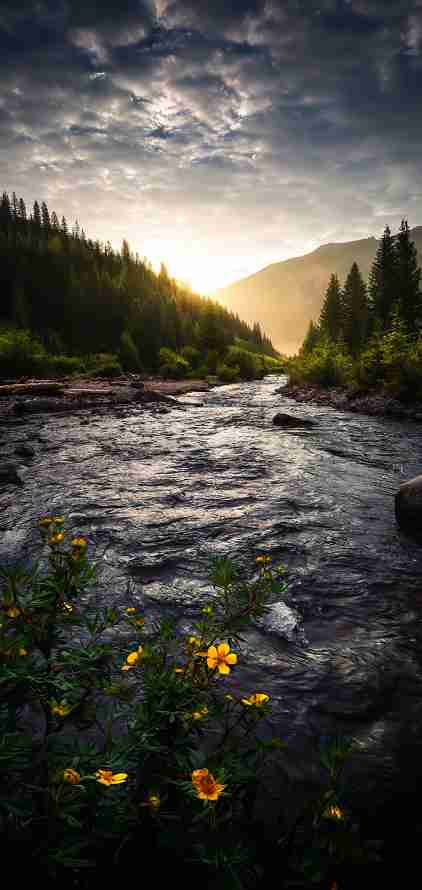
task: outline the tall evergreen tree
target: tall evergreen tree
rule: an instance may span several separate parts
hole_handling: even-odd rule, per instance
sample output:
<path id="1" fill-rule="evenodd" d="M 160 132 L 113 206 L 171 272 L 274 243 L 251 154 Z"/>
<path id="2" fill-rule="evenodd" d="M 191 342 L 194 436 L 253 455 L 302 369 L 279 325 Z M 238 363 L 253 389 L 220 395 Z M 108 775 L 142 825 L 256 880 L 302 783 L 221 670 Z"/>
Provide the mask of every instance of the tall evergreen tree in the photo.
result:
<path id="1" fill-rule="evenodd" d="M 0 228 L 5 234 L 7 233 L 12 221 L 12 217 L 9 197 L 7 193 L 3 192 L 0 204 Z"/>
<path id="2" fill-rule="evenodd" d="M 339 280 L 337 274 L 332 274 L 328 286 L 321 311 L 319 325 L 322 333 L 326 335 L 328 339 L 337 342 L 341 338 L 342 330 L 342 298 Z"/>
<path id="3" fill-rule="evenodd" d="M 41 213 L 39 205 L 37 201 L 35 201 L 33 207 L 33 212 L 32 216 L 33 222 L 35 226 L 41 228 L 42 222 Z"/>
<path id="4" fill-rule="evenodd" d="M 51 226 L 50 216 L 49 211 L 47 205 L 45 201 L 43 201 L 41 207 L 42 226 L 44 230 L 45 235 L 47 236 L 50 234 Z"/>
<path id="5" fill-rule="evenodd" d="M 422 295 L 420 289 L 421 270 L 418 266 L 417 257 L 417 251 L 414 243 L 410 239 L 409 227 L 406 220 L 402 220 L 399 232 L 395 241 L 395 246 L 397 262 L 397 284 L 396 301 L 398 314 L 403 322 L 408 333 L 412 335 L 416 334 L 422 319 Z"/>
<path id="6" fill-rule="evenodd" d="M 388 328 L 397 295 L 397 256 L 393 238 L 390 230 L 387 226 L 380 241 L 371 270 L 369 280 L 370 307 L 375 330 L 385 332 Z"/>
<path id="7" fill-rule="evenodd" d="M 27 215 L 26 206 L 24 201 L 22 197 L 19 200 L 19 217 L 22 222 L 26 222 L 27 220 Z"/>
<path id="8" fill-rule="evenodd" d="M 319 327 L 311 319 L 308 330 L 302 345 L 301 350 L 302 354 L 307 355 L 311 354 L 318 344 L 321 336 Z"/>
<path id="9" fill-rule="evenodd" d="M 58 232 L 60 228 L 60 225 L 59 220 L 55 211 L 52 211 L 51 218 L 51 227 L 54 232 Z"/>
<path id="10" fill-rule="evenodd" d="M 19 202 L 16 194 L 13 190 L 12 196 L 11 207 L 12 216 L 14 223 L 16 223 L 19 217 Z"/>
<path id="11" fill-rule="evenodd" d="M 368 335 L 369 312 L 366 286 L 362 278 L 358 265 L 354 262 L 347 277 L 343 291 L 342 297 L 343 311 L 343 335 L 345 344 L 351 353 L 355 358 L 361 351 Z"/>

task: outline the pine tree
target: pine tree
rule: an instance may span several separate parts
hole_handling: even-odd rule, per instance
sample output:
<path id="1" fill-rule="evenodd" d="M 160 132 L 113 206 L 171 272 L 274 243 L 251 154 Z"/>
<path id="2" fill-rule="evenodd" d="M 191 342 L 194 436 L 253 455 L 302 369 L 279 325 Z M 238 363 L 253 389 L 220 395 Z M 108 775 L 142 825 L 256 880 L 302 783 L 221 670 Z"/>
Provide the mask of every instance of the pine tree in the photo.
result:
<path id="1" fill-rule="evenodd" d="M 51 215 L 51 227 L 54 232 L 55 232 L 59 231 L 60 227 L 60 225 L 58 217 L 55 211 L 53 211 Z"/>
<path id="2" fill-rule="evenodd" d="M 409 227 L 406 220 L 402 220 L 399 232 L 395 241 L 395 247 L 397 263 L 397 288 L 396 297 L 398 314 L 403 322 L 408 333 L 415 336 L 422 319 L 422 295 L 420 289 L 421 272 L 417 262 L 417 251 L 415 245 L 410 239 Z"/>
<path id="3" fill-rule="evenodd" d="M 45 235 L 48 236 L 50 232 L 51 228 L 51 224 L 49 211 L 46 202 L 42 202 L 41 209 L 42 225 Z"/>
<path id="4" fill-rule="evenodd" d="M 22 222 L 26 222 L 27 220 L 27 215 L 26 206 L 24 201 L 22 197 L 19 200 L 19 217 Z"/>
<path id="5" fill-rule="evenodd" d="M 13 190 L 12 196 L 11 207 L 12 217 L 14 222 L 16 223 L 19 217 L 19 202 L 16 194 Z"/>
<path id="6" fill-rule="evenodd" d="M 41 213 L 39 205 L 37 201 L 35 201 L 33 207 L 33 211 L 32 218 L 34 225 L 40 228 L 42 224 Z"/>
<path id="7" fill-rule="evenodd" d="M 328 286 L 321 311 L 319 325 L 322 333 L 326 335 L 330 341 L 337 342 L 341 338 L 342 330 L 342 298 L 339 280 L 337 274 L 332 274 Z"/>
<path id="8" fill-rule="evenodd" d="M 397 294 L 397 256 L 393 238 L 388 225 L 380 241 L 370 274 L 369 283 L 370 308 L 372 315 L 373 327 L 383 333 L 388 329 Z"/>
<path id="9" fill-rule="evenodd" d="M 367 294 L 366 286 L 362 278 L 358 265 L 354 262 L 347 277 L 343 291 L 342 297 L 343 311 L 343 331 L 344 341 L 352 356 L 356 357 L 362 350 L 368 334 L 369 314 Z"/>
<path id="10" fill-rule="evenodd" d="M 302 345 L 301 350 L 302 354 L 307 355 L 311 354 L 318 344 L 320 340 L 320 330 L 316 324 L 311 319 L 308 330 Z"/>
<path id="11" fill-rule="evenodd" d="M 64 238 L 67 239 L 68 237 L 68 227 L 66 219 L 63 215 L 62 217 L 61 224 L 61 232 Z"/>
<path id="12" fill-rule="evenodd" d="M 0 204 L 0 228 L 5 234 L 7 233 L 12 221 L 12 217 L 9 197 L 7 193 L 3 192 Z"/>

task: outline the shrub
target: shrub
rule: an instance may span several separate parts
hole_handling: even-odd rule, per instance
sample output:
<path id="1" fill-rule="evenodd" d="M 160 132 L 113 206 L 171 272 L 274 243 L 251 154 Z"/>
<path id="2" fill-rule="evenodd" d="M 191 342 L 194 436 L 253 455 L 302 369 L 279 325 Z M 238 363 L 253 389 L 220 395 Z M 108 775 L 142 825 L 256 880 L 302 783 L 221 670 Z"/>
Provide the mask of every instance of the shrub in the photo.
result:
<path id="1" fill-rule="evenodd" d="M 225 358 L 225 363 L 230 366 L 238 367 L 241 379 L 251 380 L 259 378 L 263 376 L 264 370 L 262 358 L 260 355 L 250 352 L 236 346 L 230 346 L 227 350 Z"/>
<path id="2" fill-rule="evenodd" d="M 91 354 L 85 358 L 86 370 L 94 377 L 104 378 L 111 377 L 117 377 L 122 375 L 123 371 L 121 364 L 119 363 L 117 355 L 112 353 L 100 353 L 96 354 Z"/>
<path id="3" fill-rule="evenodd" d="M 229 366 L 223 363 L 217 366 L 217 375 L 219 379 L 225 383 L 230 383 L 237 382 L 240 378 L 240 371 L 239 366 L 235 365 L 233 366 Z"/>
<path id="4" fill-rule="evenodd" d="M 191 369 L 188 361 L 180 355 L 167 347 L 162 347 L 159 352 L 159 358 L 160 364 L 159 371 L 162 376 L 169 379 L 181 379 L 187 376 L 188 373 Z"/>
<path id="5" fill-rule="evenodd" d="M 74 356 L 58 355 L 53 355 L 51 356 L 46 356 L 43 363 L 44 367 L 44 373 L 46 373 L 50 376 L 70 376 L 76 374 L 82 374 L 85 370 L 85 365 L 82 359 Z"/>
<path id="6" fill-rule="evenodd" d="M 199 886 L 195 869 L 192 884 L 186 882 L 191 862 L 200 866 L 201 886 L 257 887 L 268 856 L 267 838 L 259 862 L 255 802 L 271 759 L 278 771 L 283 767 L 277 752 L 286 746 L 272 733 L 270 696 L 263 691 L 228 692 L 224 682 L 241 657 L 241 642 L 247 624 L 264 616 L 267 599 L 281 596 L 285 588 L 279 568 L 272 568 L 270 556 L 258 556 L 253 579 L 245 580 L 230 559 L 216 559 L 211 570 L 213 601 L 203 605 L 186 636 L 176 633 L 176 622 L 166 618 L 147 627 L 137 605 L 97 607 L 98 597 L 87 593 L 96 573 L 86 558 L 87 540 L 78 533 L 67 542 L 63 516 L 44 517 L 38 523 L 47 558 L 31 567 L 0 568 L 1 594 L 0 650 L 2 703 L 0 707 L 0 819 L 6 849 L 20 853 L 13 859 L 15 882 L 21 862 L 29 861 L 32 874 L 55 887 L 98 888 L 112 876 L 122 880 L 122 866 L 127 862 L 127 877 L 132 877 L 142 848 L 143 868 L 159 887 L 161 878 L 183 878 L 183 886 Z M 273 857 L 282 885 L 305 886 L 337 877 L 338 869 L 355 860 L 358 835 L 340 798 L 340 775 L 351 745 L 336 738 L 324 746 L 320 761 L 328 777 L 320 795 L 298 819 L 295 811 L 287 833 L 290 859 L 280 860 L 281 839 L 275 838 Z M 260 725 L 267 725 L 263 739 Z"/>
<path id="7" fill-rule="evenodd" d="M 351 381 L 352 371 L 352 359 L 346 355 L 337 346 L 324 344 L 316 348 L 313 352 L 306 356 L 302 355 L 291 360 L 288 365 L 289 380 L 294 384 L 308 383 L 326 387 L 345 386 Z"/>
<path id="8" fill-rule="evenodd" d="M 126 372 L 138 372 L 141 368 L 141 363 L 139 353 L 131 335 L 128 331 L 124 331 L 121 336 L 120 341 L 120 348 L 119 353 L 120 363 Z"/>
<path id="9" fill-rule="evenodd" d="M 9 329 L 11 330 L 5 330 L 0 333 L 0 377 L 16 377 L 39 374 L 43 372 L 44 365 L 46 361 L 47 353 L 41 343 L 31 335 L 30 331 Z"/>

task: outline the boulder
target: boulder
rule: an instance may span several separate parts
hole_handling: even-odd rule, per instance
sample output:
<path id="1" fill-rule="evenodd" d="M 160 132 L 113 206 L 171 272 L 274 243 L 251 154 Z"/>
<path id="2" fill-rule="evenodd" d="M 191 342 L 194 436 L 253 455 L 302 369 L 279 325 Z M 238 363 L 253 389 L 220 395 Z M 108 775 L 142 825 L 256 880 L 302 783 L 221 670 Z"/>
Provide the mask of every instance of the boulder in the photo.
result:
<path id="1" fill-rule="evenodd" d="M 273 418 L 273 424 L 280 427 L 287 429 L 292 428 L 304 428 L 311 427 L 315 425 L 314 421 L 307 418 L 300 417 L 296 417 L 285 413 L 277 413 Z"/>
<path id="2" fill-rule="evenodd" d="M 33 458 L 35 454 L 34 449 L 29 445 L 25 443 L 21 443 L 16 446 L 14 450 L 17 455 L 23 458 Z"/>
<path id="3" fill-rule="evenodd" d="M 11 484 L 22 484 L 22 481 L 17 471 L 17 468 L 15 464 L 11 462 L 0 463 L 0 485 Z"/>
<path id="4" fill-rule="evenodd" d="M 402 484 L 395 496 L 395 511 L 396 519 L 400 527 L 407 531 L 418 535 L 422 535 L 422 475 L 418 475 L 412 479 Z"/>

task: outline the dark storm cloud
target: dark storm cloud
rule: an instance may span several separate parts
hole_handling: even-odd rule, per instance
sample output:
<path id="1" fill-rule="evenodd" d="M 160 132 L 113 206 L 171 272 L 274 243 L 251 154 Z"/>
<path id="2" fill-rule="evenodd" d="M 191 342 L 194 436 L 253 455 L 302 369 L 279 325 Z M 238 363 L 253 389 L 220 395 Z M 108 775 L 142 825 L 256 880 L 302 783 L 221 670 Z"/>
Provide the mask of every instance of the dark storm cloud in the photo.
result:
<path id="1" fill-rule="evenodd" d="M 78 217 L 92 233 L 118 241 L 126 232 L 136 249 L 151 237 L 184 242 L 198 238 L 228 271 L 230 254 L 236 258 L 229 279 L 295 251 L 300 252 L 320 241 L 365 236 L 408 214 L 410 224 L 419 223 L 416 200 L 421 187 L 422 0 L 206 0 L 121 0 L 74 2 L 67 0 L 28 0 L 15 5 L 0 2 L 0 174 L 3 188 L 20 192 L 29 200 L 47 198 L 60 213 Z M 173 222 L 180 217 L 180 237 Z"/>

